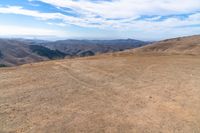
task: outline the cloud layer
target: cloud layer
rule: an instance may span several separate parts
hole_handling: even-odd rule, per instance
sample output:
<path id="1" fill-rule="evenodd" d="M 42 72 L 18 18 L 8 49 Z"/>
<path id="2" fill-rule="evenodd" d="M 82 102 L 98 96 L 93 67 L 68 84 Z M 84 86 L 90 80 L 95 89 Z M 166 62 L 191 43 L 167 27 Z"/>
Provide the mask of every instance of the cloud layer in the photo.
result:
<path id="1" fill-rule="evenodd" d="M 80 14 L 87 16 L 100 16 L 104 18 L 134 18 L 143 15 L 167 15 L 178 14 L 189 13 L 199 11 L 200 0 L 116 0 L 104 1 L 104 0 L 93 2 L 95 1 L 87 0 L 40 0 L 40 1 L 59 7 L 69 8 Z"/>
<path id="2" fill-rule="evenodd" d="M 53 25 L 54 24 L 57 26 L 74 25 L 87 28 L 92 27 L 101 29 L 105 29 L 110 28 L 118 30 L 129 30 L 138 31 L 142 33 L 147 32 L 153 31 L 157 31 L 168 32 L 173 30 L 178 32 L 178 31 L 186 29 L 190 32 L 188 28 L 191 27 L 192 31 L 196 27 L 198 30 L 200 27 L 200 0 L 29 0 L 30 3 L 41 2 L 52 6 L 56 8 L 56 12 L 44 12 L 36 10 L 28 9 L 24 7 L 20 6 L 8 6 L 0 7 L 0 13 L 7 14 L 18 14 L 22 15 L 31 16 L 41 20 L 47 21 L 47 24 Z M 52 20 L 59 20 L 59 22 L 49 22 Z"/>

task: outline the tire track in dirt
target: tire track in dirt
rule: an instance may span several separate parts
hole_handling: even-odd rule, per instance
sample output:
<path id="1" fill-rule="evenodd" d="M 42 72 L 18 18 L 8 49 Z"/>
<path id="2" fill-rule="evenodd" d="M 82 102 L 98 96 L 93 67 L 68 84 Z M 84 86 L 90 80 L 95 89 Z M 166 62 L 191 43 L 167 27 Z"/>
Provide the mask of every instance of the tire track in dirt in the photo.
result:
<path id="1" fill-rule="evenodd" d="M 85 64 L 82 68 L 89 71 L 91 70 L 91 72 L 97 73 L 109 78 L 112 79 L 119 76 L 118 74 L 110 72 L 108 72 L 105 70 L 98 68 L 94 67 L 96 66 L 92 66 L 88 64 L 86 66 Z M 63 67 L 67 69 L 68 70 L 68 74 L 69 72 L 74 79 L 77 80 L 78 77 L 74 76 L 75 75 L 77 74 L 73 74 L 70 72 L 74 71 L 71 69 L 75 69 L 77 68 L 72 68 L 72 65 L 71 64 L 67 64 L 65 65 L 64 63 L 60 63 L 58 62 L 55 64 L 59 64 L 58 65 Z M 83 81 L 81 79 L 78 79 L 79 82 L 80 80 Z M 76 66 L 79 66 L 77 63 Z M 68 66 L 71 65 L 70 67 Z M 82 65 L 81 63 L 80 65 Z"/>
<path id="2" fill-rule="evenodd" d="M 86 82 L 82 80 L 76 76 L 73 76 L 77 74 L 73 73 L 72 72 L 71 68 L 66 66 L 65 64 L 57 62 L 56 64 L 65 69 L 66 71 L 64 72 L 68 72 L 67 73 L 71 78 L 72 79 L 78 83 L 81 84 L 86 87 L 94 87 L 96 86 L 92 86 Z"/>
<path id="3" fill-rule="evenodd" d="M 97 97 L 97 99 L 101 99 L 101 101 L 105 101 L 107 99 L 102 98 L 102 95 L 107 97 L 108 98 L 112 95 L 113 98 L 119 97 L 117 93 L 113 93 L 114 90 L 112 89 L 115 89 L 115 87 L 113 88 L 112 84 L 113 85 L 110 81 L 106 81 L 108 82 L 108 84 L 104 84 L 98 83 L 98 86 L 97 84 L 93 84 L 92 85 L 93 81 L 88 82 L 84 81 L 77 76 L 74 76 L 79 74 L 73 72 L 75 68 L 70 68 L 72 67 L 71 64 L 66 64 L 57 62 L 56 64 L 60 67 L 66 70 L 67 74 L 69 75 L 71 79 L 78 83 L 82 85 L 94 93 Z M 122 86 L 124 85 L 120 83 L 119 85 L 118 83 L 116 87 L 121 86 Z M 88 67 L 89 69 L 93 67 Z M 83 77 L 82 75 L 81 77 Z"/>

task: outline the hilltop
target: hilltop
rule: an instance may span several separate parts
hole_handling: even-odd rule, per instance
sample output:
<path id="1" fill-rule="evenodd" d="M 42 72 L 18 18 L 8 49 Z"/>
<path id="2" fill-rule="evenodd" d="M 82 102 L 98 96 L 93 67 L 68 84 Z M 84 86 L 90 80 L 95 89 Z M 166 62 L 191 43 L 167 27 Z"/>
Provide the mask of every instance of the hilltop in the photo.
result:
<path id="1" fill-rule="evenodd" d="M 192 53 L 188 52 L 186 47 L 183 52 L 179 50 L 179 54 L 170 52 L 170 50 L 179 49 L 177 45 L 188 45 L 194 44 L 198 45 L 198 41 L 194 39 L 194 43 L 190 37 L 181 38 L 181 44 L 177 43 L 177 39 L 158 42 L 154 44 L 133 50 L 110 54 L 105 54 L 88 57 L 71 59 L 56 60 L 24 65 L 16 67 L 6 68 L 0 69 L 0 132 L 35 132 L 39 133 L 48 132 L 83 132 L 87 133 L 102 132 L 109 132 L 142 133 L 151 132 L 155 133 L 164 132 L 175 132 L 188 133 L 192 132 L 196 133 L 200 132 L 200 60 L 200 55 L 193 52 L 198 47 L 193 47 Z M 169 43 L 168 50 L 162 48 L 159 44 L 164 45 Z M 164 51 L 161 55 L 159 51 Z M 146 51 L 147 48 L 152 50 Z"/>
<path id="2" fill-rule="evenodd" d="M 196 55 L 200 55 L 200 35 L 194 35 L 196 36 L 182 37 L 176 38 L 164 40 L 162 41 L 156 42 L 150 45 L 140 48 L 133 50 L 135 53 L 148 54 L 183 54 Z"/>

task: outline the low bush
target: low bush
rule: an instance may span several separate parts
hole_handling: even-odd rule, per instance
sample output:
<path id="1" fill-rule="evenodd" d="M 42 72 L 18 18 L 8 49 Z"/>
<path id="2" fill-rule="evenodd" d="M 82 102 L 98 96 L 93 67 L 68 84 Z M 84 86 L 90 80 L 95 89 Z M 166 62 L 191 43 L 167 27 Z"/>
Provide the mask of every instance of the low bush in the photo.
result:
<path id="1" fill-rule="evenodd" d="M 57 50 L 52 50 L 43 46 L 35 45 L 30 45 L 30 49 L 33 50 L 31 51 L 41 56 L 48 57 L 46 58 L 52 59 L 56 59 L 63 58 L 67 55 L 66 54 L 61 52 Z"/>

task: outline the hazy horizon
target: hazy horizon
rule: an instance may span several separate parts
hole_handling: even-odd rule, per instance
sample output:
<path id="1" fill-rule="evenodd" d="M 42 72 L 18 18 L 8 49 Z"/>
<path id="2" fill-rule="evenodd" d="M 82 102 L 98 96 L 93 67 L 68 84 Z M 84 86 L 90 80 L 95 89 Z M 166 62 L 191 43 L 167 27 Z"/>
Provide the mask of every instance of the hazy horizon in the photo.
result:
<path id="1" fill-rule="evenodd" d="M 80 37 L 72 38 L 74 37 L 70 38 L 64 37 L 59 37 L 53 36 L 55 37 L 45 36 L 36 36 L 38 37 L 32 36 L 0 36 L 0 39 L 20 39 L 35 40 L 51 41 L 67 40 L 125 40 L 130 39 L 134 40 L 152 42 L 157 41 L 161 41 L 166 39 L 170 39 L 182 37 L 186 37 L 200 35 L 200 34 L 193 34 L 195 35 L 176 36 L 169 38 L 155 39 L 148 39 L 150 40 L 146 39 L 130 38 L 84 38 Z"/>

